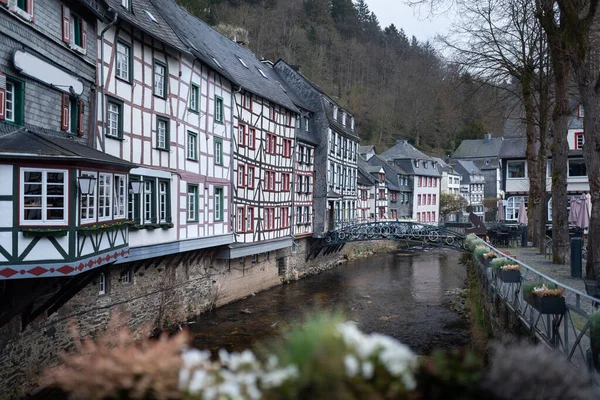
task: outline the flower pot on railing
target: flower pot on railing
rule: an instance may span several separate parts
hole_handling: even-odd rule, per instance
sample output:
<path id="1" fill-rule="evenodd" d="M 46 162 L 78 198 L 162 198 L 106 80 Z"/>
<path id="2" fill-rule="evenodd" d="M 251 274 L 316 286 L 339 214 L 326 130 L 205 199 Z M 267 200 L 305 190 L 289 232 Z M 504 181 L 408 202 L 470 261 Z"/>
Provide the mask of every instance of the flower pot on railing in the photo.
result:
<path id="1" fill-rule="evenodd" d="M 541 314 L 553 314 L 562 315 L 566 310 L 566 304 L 564 296 L 564 289 L 556 287 L 554 284 L 530 284 L 524 285 L 523 294 L 524 300 Z"/>
<path id="2" fill-rule="evenodd" d="M 505 283 L 516 283 L 520 282 L 521 278 L 521 274 L 520 270 L 516 270 L 512 269 L 513 270 L 500 269 L 502 270 L 499 270 L 497 275 L 500 280 Z"/>

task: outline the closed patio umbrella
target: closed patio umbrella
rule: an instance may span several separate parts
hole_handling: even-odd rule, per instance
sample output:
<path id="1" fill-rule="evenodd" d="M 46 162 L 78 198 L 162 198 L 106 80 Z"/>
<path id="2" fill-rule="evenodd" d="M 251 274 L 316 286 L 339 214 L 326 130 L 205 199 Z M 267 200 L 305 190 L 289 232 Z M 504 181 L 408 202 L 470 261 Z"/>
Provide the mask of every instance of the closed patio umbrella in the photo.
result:
<path id="1" fill-rule="evenodd" d="M 527 215 L 524 198 L 521 198 L 521 199 L 518 212 L 518 220 L 519 224 L 526 225 L 527 225 L 528 221 Z"/>
<path id="2" fill-rule="evenodd" d="M 570 208 L 568 222 L 571 224 L 576 224 L 578 219 L 578 214 L 580 206 L 578 199 L 574 196 L 572 196 L 570 202 Z"/>
<path id="3" fill-rule="evenodd" d="M 588 213 L 588 217 L 591 219 L 592 204 L 591 199 L 591 195 L 589 194 L 586 195 L 586 200 Z"/>
<path id="4" fill-rule="evenodd" d="M 497 205 L 498 209 L 498 213 L 497 217 L 498 221 L 503 221 L 505 218 L 504 208 L 502 199 L 499 199 Z"/>
<path id="5" fill-rule="evenodd" d="M 589 227 L 590 213 L 588 207 L 587 195 L 584 193 L 581 198 L 576 225 L 581 228 L 586 229 Z"/>

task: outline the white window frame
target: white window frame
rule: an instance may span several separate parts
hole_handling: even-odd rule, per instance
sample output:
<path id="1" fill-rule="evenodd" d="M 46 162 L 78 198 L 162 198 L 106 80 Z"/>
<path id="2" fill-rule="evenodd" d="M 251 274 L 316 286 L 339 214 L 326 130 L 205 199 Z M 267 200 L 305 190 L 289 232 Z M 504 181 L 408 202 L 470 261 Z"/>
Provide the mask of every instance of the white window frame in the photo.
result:
<path id="1" fill-rule="evenodd" d="M 154 61 L 154 94 L 159 97 L 164 98 L 166 94 L 166 90 L 167 68 L 164 64 Z"/>
<path id="2" fill-rule="evenodd" d="M 125 44 L 117 40 L 116 51 L 116 63 L 115 76 L 119 78 L 129 82 L 131 81 L 130 72 L 131 70 L 130 66 L 131 60 L 131 48 Z M 126 50 L 125 52 L 122 50 Z"/>
<path id="3" fill-rule="evenodd" d="M 158 183 L 158 191 L 157 218 L 159 223 L 168 223 L 168 206 L 169 208 L 168 199 L 169 184 L 167 181 L 159 180 Z"/>
<path id="4" fill-rule="evenodd" d="M 167 148 L 167 121 L 163 119 L 157 119 L 157 148 L 164 150 L 168 149 Z"/>
<path id="5" fill-rule="evenodd" d="M 82 171 L 80 176 L 86 176 L 96 178 L 92 182 L 93 187 L 92 194 L 86 194 L 88 195 L 80 194 L 80 223 L 84 224 L 96 222 L 97 218 L 97 212 L 96 214 L 97 204 L 97 172 Z M 86 210 L 86 218 L 83 217 L 83 211 Z M 94 216 L 89 217 L 90 213 Z M 84 198 L 86 204 L 84 207 Z"/>
<path id="6" fill-rule="evenodd" d="M 525 160 L 521 160 L 519 161 L 507 161 L 506 179 L 508 180 L 517 179 L 525 179 L 528 177 L 527 164 Z M 524 176 L 522 177 L 510 177 L 510 165 L 513 164 L 523 164 L 524 168 L 523 167 L 524 172 Z"/>
<path id="7" fill-rule="evenodd" d="M 124 284 L 133 284 L 133 271 L 130 269 L 132 268 L 126 268 L 121 278 L 121 283 Z"/>
<path id="8" fill-rule="evenodd" d="M 567 163 L 567 177 L 570 178 L 581 179 L 586 178 L 586 180 L 588 175 L 587 172 L 587 165 L 585 164 L 585 160 L 582 158 L 579 158 L 575 159 L 569 159 Z M 586 174 L 582 175 L 571 175 L 570 172 L 570 165 L 572 161 L 583 162 L 584 166 L 586 166 Z"/>
<path id="9" fill-rule="evenodd" d="M 98 294 L 101 295 L 105 295 L 107 292 L 106 280 L 106 276 L 105 273 L 100 273 L 99 277 L 98 278 Z"/>
<path id="10" fill-rule="evenodd" d="M 114 174 L 114 198 L 113 219 L 125 219 L 127 214 L 127 180 L 125 175 Z"/>
<path id="11" fill-rule="evenodd" d="M 237 207 L 236 216 L 236 231 L 239 232 L 245 232 L 245 226 L 244 228 L 246 215 L 245 214 L 245 208 L 243 207 Z"/>
<path id="12" fill-rule="evenodd" d="M 505 213 L 505 220 L 515 221 L 519 219 L 517 215 L 519 208 L 521 199 L 523 198 L 526 204 L 528 200 L 528 196 L 512 196 L 506 200 Z"/>
<path id="13" fill-rule="evenodd" d="M 143 210 L 141 218 L 143 224 L 150 224 L 154 223 L 152 216 L 152 207 L 154 203 L 154 190 L 153 186 L 154 182 L 153 180 L 143 180 L 143 195 L 141 203 L 142 209 Z"/>
<path id="14" fill-rule="evenodd" d="M 99 173 L 98 180 L 98 221 L 104 221 L 112 219 L 112 215 L 113 207 L 112 209 L 113 195 L 113 178 L 112 174 L 104 173 Z M 106 184 L 108 181 L 108 185 Z M 102 206 L 100 205 L 102 202 Z"/>
<path id="15" fill-rule="evenodd" d="M 188 200 L 187 209 L 187 222 L 194 222 L 198 221 L 198 207 L 197 205 L 198 201 L 198 197 L 199 187 L 196 185 L 188 185 L 187 192 L 187 202 Z"/>
<path id="16" fill-rule="evenodd" d="M 120 104 L 116 103 L 109 100 L 107 103 L 107 121 L 106 126 L 107 130 L 106 135 L 112 137 L 120 139 L 121 135 L 119 131 L 120 127 L 120 114 L 122 110 Z"/>
<path id="17" fill-rule="evenodd" d="M 14 83 L 7 81 L 6 84 L 5 112 L 5 121 L 14 123 L 16 118 L 15 117 L 15 93 L 16 91 Z"/>
<path id="18" fill-rule="evenodd" d="M 48 225 L 55 226 L 63 226 L 68 224 L 69 216 L 69 201 L 70 197 L 69 188 L 69 174 L 68 170 L 31 168 L 21 168 L 20 173 L 20 224 L 28 226 Z M 40 183 L 31 183 L 41 185 L 40 206 L 41 220 L 24 220 L 25 210 L 24 198 L 38 196 L 34 195 L 25 196 L 24 192 L 25 186 L 25 172 L 42 172 L 42 178 Z M 64 188 L 62 196 L 63 198 L 63 220 L 51 220 L 44 218 L 47 214 L 48 210 L 47 177 L 47 173 L 63 173 L 63 183 L 52 183 L 52 185 L 62 185 Z M 53 195 L 52 197 L 62 197 Z"/>
<path id="19" fill-rule="evenodd" d="M 194 161 L 198 161 L 198 155 L 197 148 L 198 144 L 197 139 L 197 135 L 195 132 L 187 131 L 187 138 L 186 142 L 187 146 L 186 151 L 186 159 Z"/>

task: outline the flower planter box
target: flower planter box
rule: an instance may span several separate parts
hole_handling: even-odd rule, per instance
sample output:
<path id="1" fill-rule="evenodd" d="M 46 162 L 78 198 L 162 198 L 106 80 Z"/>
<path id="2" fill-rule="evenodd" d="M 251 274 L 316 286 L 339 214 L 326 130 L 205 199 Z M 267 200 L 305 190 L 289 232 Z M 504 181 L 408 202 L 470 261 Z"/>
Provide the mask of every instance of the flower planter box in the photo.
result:
<path id="1" fill-rule="evenodd" d="M 555 296 L 545 296 L 543 297 L 532 294 L 526 296 L 524 293 L 524 299 L 535 309 L 541 314 L 564 314 L 566 309 L 566 305 L 565 298 L 562 296 L 559 297 Z"/>
<path id="2" fill-rule="evenodd" d="M 30 230 L 32 231 L 26 230 L 22 231 L 24 237 L 59 237 L 66 236 L 68 232 L 68 229 L 55 229 L 57 230 L 42 231 Z"/>
<path id="3" fill-rule="evenodd" d="M 520 282 L 521 278 L 521 272 L 518 270 L 499 270 L 497 273 L 498 278 L 502 281 L 506 283 L 516 283 Z"/>

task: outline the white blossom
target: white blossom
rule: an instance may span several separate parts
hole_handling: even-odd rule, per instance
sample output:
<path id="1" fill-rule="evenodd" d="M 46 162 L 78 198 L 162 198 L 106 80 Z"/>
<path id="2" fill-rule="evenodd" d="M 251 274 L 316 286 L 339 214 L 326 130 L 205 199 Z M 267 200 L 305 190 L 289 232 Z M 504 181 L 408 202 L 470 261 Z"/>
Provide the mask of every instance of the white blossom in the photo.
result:
<path id="1" fill-rule="evenodd" d="M 354 355 L 349 354 L 344 356 L 344 363 L 345 369 L 347 376 L 351 378 L 357 375 L 359 370 L 360 365 L 358 360 L 357 359 Z"/>
<path id="2" fill-rule="evenodd" d="M 374 368 L 374 367 L 373 363 L 367 361 L 362 364 L 362 375 L 364 379 L 369 380 L 373 378 Z"/>

